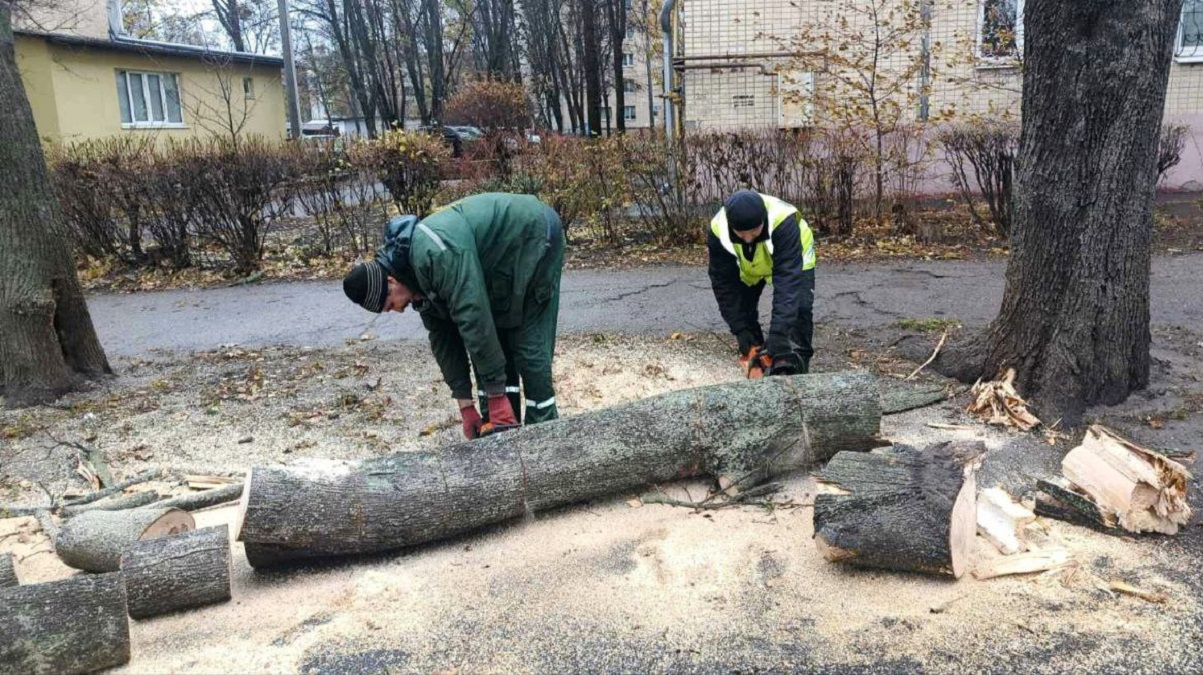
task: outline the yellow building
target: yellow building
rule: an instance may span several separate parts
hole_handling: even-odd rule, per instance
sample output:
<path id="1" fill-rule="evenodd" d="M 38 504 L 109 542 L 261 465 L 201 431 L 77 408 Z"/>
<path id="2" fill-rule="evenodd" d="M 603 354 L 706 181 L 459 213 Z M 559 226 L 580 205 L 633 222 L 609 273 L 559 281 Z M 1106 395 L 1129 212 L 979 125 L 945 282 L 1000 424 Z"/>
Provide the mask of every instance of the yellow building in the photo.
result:
<path id="1" fill-rule="evenodd" d="M 249 135 L 284 136 L 286 129 L 285 99 L 282 82 L 282 59 L 263 55 L 214 51 L 194 46 L 134 39 L 124 34 L 118 0 L 75 0 L 69 12 L 60 12 L 14 28 L 16 57 L 40 137 L 49 142 L 67 142 L 126 134 L 153 134 L 160 138 Z"/>

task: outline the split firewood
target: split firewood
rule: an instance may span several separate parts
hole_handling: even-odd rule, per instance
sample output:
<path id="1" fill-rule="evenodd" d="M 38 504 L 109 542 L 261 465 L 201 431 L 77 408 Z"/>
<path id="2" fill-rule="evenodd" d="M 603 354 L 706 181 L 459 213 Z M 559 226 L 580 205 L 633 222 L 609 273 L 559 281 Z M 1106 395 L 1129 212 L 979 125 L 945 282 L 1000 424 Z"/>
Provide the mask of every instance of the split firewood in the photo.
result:
<path id="1" fill-rule="evenodd" d="M 1087 496 L 1077 491 L 1075 487 L 1063 478 L 1058 477 L 1047 480 L 1041 479 L 1037 481 L 1034 512 L 1038 515 L 1089 527 L 1102 531 L 1118 528 L 1115 516 L 1101 511 Z"/>
<path id="2" fill-rule="evenodd" d="M 962 576 L 967 566 L 975 533 L 976 471 L 986 447 L 979 441 L 954 441 L 929 446 L 922 450 L 902 445 L 869 453 L 839 453 L 816 476 L 821 486 L 834 491 L 817 495 L 814 507 L 815 544 L 827 560 L 845 562 L 858 566 Z"/>
<path id="3" fill-rule="evenodd" d="M 1032 551 L 1001 557 L 984 562 L 974 569 L 972 573 L 976 580 L 985 580 L 1003 576 L 1042 572 L 1060 568 L 1071 562 L 1072 556 L 1065 549 L 1046 549 L 1037 551 Z"/>
<path id="4" fill-rule="evenodd" d="M 189 511 L 194 511 L 226 503 L 237 501 L 243 493 L 243 483 L 239 483 L 205 491 L 183 495 L 151 504 L 144 508 L 174 508 Z"/>
<path id="5" fill-rule="evenodd" d="M 65 521 L 55 541 L 55 550 L 62 561 L 70 567 L 92 572 L 110 572 L 119 570 L 122 555 L 136 541 L 186 532 L 195 529 L 195 522 L 190 514 L 180 509 L 145 507 L 121 511 L 88 511 Z"/>
<path id="6" fill-rule="evenodd" d="M 19 585 L 19 581 L 16 573 L 12 553 L 0 554 L 0 589 Z"/>
<path id="7" fill-rule="evenodd" d="M 1021 430 L 1026 431 L 1040 425 L 1041 421 L 1027 410 L 1026 402 L 1014 389 L 1015 370 L 1009 367 L 999 380 L 984 382 L 979 380 L 970 391 L 973 398 L 966 408 L 967 411 L 993 425 L 1013 426 Z"/>
<path id="8" fill-rule="evenodd" d="M 99 510 L 115 511 L 139 507 L 156 501 L 159 497 L 157 493 L 149 491 L 142 491 L 127 495 L 113 497 L 87 504 L 67 506 L 60 511 L 64 517 L 72 517 L 88 511 Z"/>
<path id="9" fill-rule="evenodd" d="M 1068 453 L 1061 463 L 1064 476 L 1096 505 L 1101 513 L 1114 515 L 1120 527 L 1132 532 L 1154 532 L 1174 534 L 1190 521 L 1191 510 L 1187 502 L 1187 484 L 1191 476 L 1182 465 L 1158 453 L 1134 444 L 1097 425 L 1093 425 L 1088 430 L 1082 444 Z"/>
<path id="10" fill-rule="evenodd" d="M 1035 513 L 1015 502 L 1005 490 L 996 487 L 983 490 L 978 496 L 977 507 L 977 531 L 1003 553 L 1009 555 L 1026 549 L 1026 545 L 1023 541 L 1023 528 L 1035 520 Z"/>
<path id="11" fill-rule="evenodd" d="M 231 558 L 227 527 L 222 525 L 176 535 L 134 542 L 121 558 L 120 569 L 126 583 L 130 617 L 143 619 L 182 609 L 192 608 L 227 601 L 231 596 L 230 574 Z"/>
<path id="12" fill-rule="evenodd" d="M 95 575 L 79 575 L 57 581 L 0 589 L 0 673 L 64 674 L 89 673 L 125 664 L 130 660 L 130 639 L 125 588 L 120 573 Z"/>
<path id="13" fill-rule="evenodd" d="M 788 471 L 811 467 L 840 451 L 865 451 L 879 444 L 880 408 L 876 379 L 863 374 L 834 373 L 767 378 L 679 391 L 449 446 L 435 452 L 407 452 L 354 464 L 334 463 L 304 467 L 256 467 L 247 475 L 238 539 L 244 542 L 248 560 L 255 568 L 306 559 L 392 550 L 433 541 L 571 503 L 632 491 L 651 485 L 698 476 L 750 476 L 748 486 Z"/>
<path id="14" fill-rule="evenodd" d="M 1111 582 L 1107 585 L 1110 590 L 1141 599 L 1151 603 L 1163 604 L 1168 600 L 1168 596 L 1164 593 L 1149 591 L 1133 586 L 1121 581 L 1116 580 Z"/>

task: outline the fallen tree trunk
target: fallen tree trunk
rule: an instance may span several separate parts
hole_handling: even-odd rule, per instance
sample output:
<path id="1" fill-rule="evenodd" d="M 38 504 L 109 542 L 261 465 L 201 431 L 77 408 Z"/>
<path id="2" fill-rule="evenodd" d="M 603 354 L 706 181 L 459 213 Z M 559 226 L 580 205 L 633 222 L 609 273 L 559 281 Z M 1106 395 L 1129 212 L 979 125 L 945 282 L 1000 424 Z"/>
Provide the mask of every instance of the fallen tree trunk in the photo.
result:
<path id="1" fill-rule="evenodd" d="M 965 572 L 976 530 L 975 473 L 986 447 L 979 441 L 957 441 L 932 445 L 922 451 L 903 445 L 872 453 L 839 453 L 816 476 L 822 485 L 839 492 L 817 494 L 814 507 L 815 543 L 826 559 L 866 567 L 952 575 L 958 578 Z"/>
<path id="2" fill-rule="evenodd" d="M 141 508 L 119 511 L 88 511 L 66 521 L 62 526 L 55 541 L 55 550 L 62 561 L 69 566 L 91 572 L 110 572 L 119 570 L 122 555 L 134 542 L 194 530 L 195 523 L 191 515 L 178 509 Z"/>
<path id="3" fill-rule="evenodd" d="M 247 558 L 255 568 L 305 559 L 391 550 L 433 541 L 538 511 L 702 474 L 725 478 L 743 489 L 785 471 L 810 467 L 842 451 L 864 451 L 876 446 L 881 412 L 875 377 L 861 374 L 824 374 L 761 379 L 681 391 L 454 445 L 438 451 L 405 453 L 352 465 L 334 463 L 320 468 L 255 468 L 247 474 L 238 539 L 245 542 Z"/>
<path id="4" fill-rule="evenodd" d="M 0 554 L 0 589 L 19 585 L 19 581 L 15 571 L 14 561 L 11 553 Z"/>
<path id="5" fill-rule="evenodd" d="M 135 542 L 121 558 L 121 570 L 126 584 L 130 617 L 143 619 L 174 611 L 227 601 L 231 596 L 230 573 L 231 558 L 227 526 L 205 528 L 174 536 Z"/>
<path id="6" fill-rule="evenodd" d="M 0 672 L 61 674 L 88 673 L 124 664 L 130 660 L 130 640 L 125 588 L 120 573 L 96 575 L 79 575 L 61 580 L 0 590 Z"/>

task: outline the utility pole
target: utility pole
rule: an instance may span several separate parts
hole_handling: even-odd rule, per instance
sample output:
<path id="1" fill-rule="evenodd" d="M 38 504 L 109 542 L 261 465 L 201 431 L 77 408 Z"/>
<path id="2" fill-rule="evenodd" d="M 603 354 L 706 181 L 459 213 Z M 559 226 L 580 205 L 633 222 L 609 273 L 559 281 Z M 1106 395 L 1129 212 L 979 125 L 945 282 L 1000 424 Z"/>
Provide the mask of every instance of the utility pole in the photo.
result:
<path id="1" fill-rule="evenodd" d="M 289 126 L 292 139 L 297 140 L 301 138 L 301 125 L 294 56 L 292 47 L 288 0 L 278 0 L 279 21 L 280 25 L 282 52 L 283 50 L 286 93 L 286 103 L 289 121 Z"/>

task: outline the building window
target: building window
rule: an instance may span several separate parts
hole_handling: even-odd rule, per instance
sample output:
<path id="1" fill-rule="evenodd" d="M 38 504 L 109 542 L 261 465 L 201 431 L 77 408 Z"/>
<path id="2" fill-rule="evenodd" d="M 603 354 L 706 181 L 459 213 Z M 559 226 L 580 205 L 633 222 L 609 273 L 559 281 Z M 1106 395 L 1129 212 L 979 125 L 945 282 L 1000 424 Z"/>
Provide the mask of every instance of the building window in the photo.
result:
<path id="1" fill-rule="evenodd" d="M 626 121 L 634 121 L 636 118 L 636 110 L 635 106 L 624 106 L 623 111 L 623 119 Z"/>
<path id="2" fill-rule="evenodd" d="M 981 58 L 993 60 L 1016 59 L 1022 56 L 1023 44 L 1023 27 L 1022 23 L 1024 0 L 983 0 L 980 6 L 978 40 L 978 53 Z"/>
<path id="3" fill-rule="evenodd" d="M 1198 60 L 1203 61 L 1203 0 L 1185 0 L 1178 34 L 1175 55 L 1179 60 Z"/>
<path id="4" fill-rule="evenodd" d="M 121 70 L 116 72 L 117 88 L 122 125 L 128 127 L 161 127 L 182 125 L 182 114 L 177 74 L 127 71 Z"/>
<path id="5" fill-rule="evenodd" d="M 634 35 L 634 28 L 630 26 L 627 26 L 625 32 L 625 39 L 633 39 Z"/>
<path id="6" fill-rule="evenodd" d="M 637 86 L 634 80 L 623 78 L 623 91 L 627 93 L 632 93 L 637 91 Z"/>
<path id="7" fill-rule="evenodd" d="M 628 52 L 624 52 L 622 60 L 623 67 L 633 67 L 634 63 L 633 53 Z"/>
<path id="8" fill-rule="evenodd" d="M 252 77 L 244 77 L 242 80 L 244 99 L 255 99 L 254 82 Z"/>

